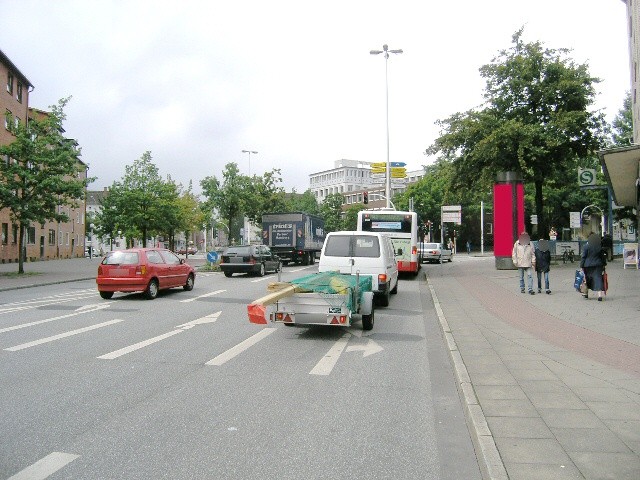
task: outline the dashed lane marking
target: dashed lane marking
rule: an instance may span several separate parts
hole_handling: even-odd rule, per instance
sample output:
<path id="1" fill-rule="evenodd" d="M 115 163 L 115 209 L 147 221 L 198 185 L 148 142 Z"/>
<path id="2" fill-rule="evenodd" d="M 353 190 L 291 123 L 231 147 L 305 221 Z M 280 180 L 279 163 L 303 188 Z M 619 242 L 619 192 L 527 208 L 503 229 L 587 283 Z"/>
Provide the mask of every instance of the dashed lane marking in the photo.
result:
<path id="1" fill-rule="evenodd" d="M 219 290 L 207 293 L 196 297 L 190 298 L 184 300 L 180 300 L 181 303 L 185 303 L 192 302 L 198 299 L 209 297 L 223 293 L 227 291 L 223 289 L 224 290 Z"/>
<path id="2" fill-rule="evenodd" d="M 40 460 L 9 478 L 8 480 L 43 480 L 45 479 L 79 457 L 78 455 L 60 452 L 53 452 Z"/>
<path id="3" fill-rule="evenodd" d="M 106 304 L 102 304 L 82 307 L 75 312 L 50 318 L 18 325 L 13 326 L 0 329 L 0 333 L 3 333 L 29 327 L 46 323 L 83 314 L 90 313 L 107 308 L 112 304 L 107 303 Z"/>
<path id="4" fill-rule="evenodd" d="M 252 336 L 206 363 L 205 365 L 220 366 L 239 355 L 275 331 L 277 328 L 265 328 Z"/>

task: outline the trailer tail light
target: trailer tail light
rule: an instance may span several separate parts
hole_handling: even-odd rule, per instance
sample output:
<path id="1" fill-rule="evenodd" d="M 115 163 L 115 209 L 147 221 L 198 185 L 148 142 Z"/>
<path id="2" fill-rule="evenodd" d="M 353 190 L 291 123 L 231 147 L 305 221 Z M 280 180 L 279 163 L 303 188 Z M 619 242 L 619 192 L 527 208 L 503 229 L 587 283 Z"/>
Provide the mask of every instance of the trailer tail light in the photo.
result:
<path id="1" fill-rule="evenodd" d="M 339 324 L 338 318 L 334 316 L 331 321 L 330 324 L 335 325 Z"/>
<path id="2" fill-rule="evenodd" d="M 339 319 L 339 320 L 341 324 L 345 324 L 347 321 L 347 316 L 345 315 L 341 315 Z"/>
<path id="3" fill-rule="evenodd" d="M 276 312 L 276 321 L 283 321 L 284 319 L 284 313 L 282 312 Z"/>

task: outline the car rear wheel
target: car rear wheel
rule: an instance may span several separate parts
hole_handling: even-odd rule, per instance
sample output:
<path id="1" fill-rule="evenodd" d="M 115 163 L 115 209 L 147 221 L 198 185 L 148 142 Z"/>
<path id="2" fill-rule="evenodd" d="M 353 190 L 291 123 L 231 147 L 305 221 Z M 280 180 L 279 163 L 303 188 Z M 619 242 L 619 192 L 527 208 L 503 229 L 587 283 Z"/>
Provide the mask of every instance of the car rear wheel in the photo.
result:
<path id="1" fill-rule="evenodd" d="M 379 295 L 378 298 L 379 304 L 384 307 L 385 307 L 389 306 L 390 302 L 390 292 L 389 287 L 388 285 L 384 292 Z"/>
<path id="2" fill-rule="evenodd" d="M 113 296 L 114 292 L 102 291 L 99 292 L 101 298 L 106 299 L 111 299 Z"/>
<path id="3" fill-rule="evenodd" d="M 190 291 L 193 289 L 194 285 L 194 275 L 190 273 L 185 284 L 182 288 L 186 291 Z"/>
<path id="4" fill-rule="evenodd" d="M 149 299 L 152 300 L 156 298 L 158 294 L 159 289 L 158 282 L 156 279 L 152 279 L 149 283 L 147 288 L 145 292 L 145 296 Z"/>
<path id="5" fill-rule="evenodd" d="M 230 271 L 224 271 L 224 275 L 227 277 L 231 277 L 233 273 Z"/>
<path id="6" fill-rule="evenodd" d="M 392 289 L 390 293 L 393 294 L 397 294 L 398 290 L 398 285 L 399 281 L 396 281 L 396 283 L 393 289 Z"/>

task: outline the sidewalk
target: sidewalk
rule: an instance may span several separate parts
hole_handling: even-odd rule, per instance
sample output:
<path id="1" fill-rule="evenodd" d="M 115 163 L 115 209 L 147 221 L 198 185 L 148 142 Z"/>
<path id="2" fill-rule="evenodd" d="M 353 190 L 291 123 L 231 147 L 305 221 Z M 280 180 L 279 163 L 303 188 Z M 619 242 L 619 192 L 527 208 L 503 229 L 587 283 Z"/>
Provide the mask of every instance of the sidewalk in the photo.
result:
<path id="1" fill-rule="evenodd" d="M 18 263 L 0 264 L 0 291 L 24 288 L 83 280 L 95 280 L 101 258 L 96 257 L 92 258 L 78 258 L 30 262 L 24 262 L 25 275 L 17 275 L 18 269 Z M 197 269 L 207 262 L 202 254 L 188 257 L 187 262 Z"/>
<path id="2" fill-rule="evenodd" d="M 610 292 L 602 303 L 593 297 L 585 301 L 573 288 L 574 273 L 579 264 L 553 265 L 550 278 L 552 294 L 521 295 L 517 271 L 496 271 L 493 257 L 474 257 L 459 253 L 451 264 L 426 266 L 427 291 L 433 296 L 455 368 L 479 456 L 486 477 L 500 479 L 640 479 L 640 270 L 623 269 L 619 259 L 608 266 Z"/>

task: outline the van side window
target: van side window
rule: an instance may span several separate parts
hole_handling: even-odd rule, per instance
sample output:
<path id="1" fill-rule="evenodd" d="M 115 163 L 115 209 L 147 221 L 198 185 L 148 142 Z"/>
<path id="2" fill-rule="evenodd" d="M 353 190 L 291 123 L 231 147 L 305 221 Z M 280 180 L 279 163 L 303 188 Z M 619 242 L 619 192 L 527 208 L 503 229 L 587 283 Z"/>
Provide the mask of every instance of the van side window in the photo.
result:
<path id="1" fill-rule="evenodd" d="M 375 258 L 380 257 L 380 247 L 379 242 L 377 237 L 365 236 L 354 236 L 354 246 L 353 257 L 370 257 Z"/>
<path id="2" fill-rule="evenodd" d="M 325 249 L 324 255 L 328 256 L 345 257 L 351 256 L 350 251 L 350 244 L 351 236 L 338 235 L 334 236 L 327 237 Z"/>

